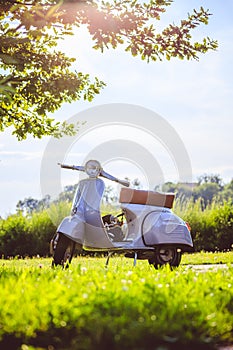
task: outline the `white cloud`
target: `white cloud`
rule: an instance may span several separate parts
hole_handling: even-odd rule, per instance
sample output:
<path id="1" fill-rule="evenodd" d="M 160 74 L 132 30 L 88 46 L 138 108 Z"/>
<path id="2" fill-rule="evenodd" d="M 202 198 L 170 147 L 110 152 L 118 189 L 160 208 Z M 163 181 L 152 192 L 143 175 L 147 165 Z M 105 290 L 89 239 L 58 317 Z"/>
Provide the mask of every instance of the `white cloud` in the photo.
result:
<path id="1" fill-rule="evenodd" d="M 18 162 L 23 160 L 27 161 L 31 161 L 32 160 L 41 158 L 42 154 L 42 152 L 37 152 L 33 151 L 29 152 L 23 151 L 3 151 L 1 152 L 0 153 L 0 157 L 4 159 L 5 158 L 9 159 L 13 159 Z"/>

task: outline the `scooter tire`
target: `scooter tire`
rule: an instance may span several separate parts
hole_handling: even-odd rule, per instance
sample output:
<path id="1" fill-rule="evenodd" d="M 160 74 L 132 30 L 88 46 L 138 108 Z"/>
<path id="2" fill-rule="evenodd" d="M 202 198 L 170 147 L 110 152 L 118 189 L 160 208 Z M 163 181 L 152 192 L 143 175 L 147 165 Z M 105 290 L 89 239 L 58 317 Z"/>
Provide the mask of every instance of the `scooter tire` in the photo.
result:
<path id="1" fill-rule="evenodd" d="M 70 263 L 71 263 L 74 253 L 75 249 L 75 242 L 70 239 L 66 236 L 60 233 L 59 234 L 59 235 L 54 253 L 53 258 L 52 265 L 53 267 L 59 265 L 63 267 L 68 268 Z"/>
<path id="2" fill-rule="evenodd" d="M 174 268 L 179 266 L 181 261 L 182 253 L 175 247 L 171 247 L 163 246 L 156 249 L 152 258 L 148 259 L 149 264 L 153 265 L 155 269 L 157 269 L 165 265 L 169 264 L 171 268 Z"/>

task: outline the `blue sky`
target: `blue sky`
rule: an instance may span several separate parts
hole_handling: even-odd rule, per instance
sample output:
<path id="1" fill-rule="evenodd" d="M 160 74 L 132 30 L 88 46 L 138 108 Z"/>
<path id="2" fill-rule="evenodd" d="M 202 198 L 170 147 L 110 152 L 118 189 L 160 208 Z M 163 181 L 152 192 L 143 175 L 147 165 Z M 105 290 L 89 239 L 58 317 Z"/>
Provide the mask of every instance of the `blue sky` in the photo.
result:
<path id="1" fill-rule="evenodd" d="M 194 180 L 203 173 L 219 174 L 227 182 L 233 178 L 233 140 L 232 136 L 233 126 L 233 85 L 232 81 L 233 73 L 232 65 L 233 49 L 232 43 L 233 35 L 232 15 L 233 11 L 233 2 L 229 0 L 220 1 L 216 0 L 175 0 L 158 23 L 159 28 L 173 20 L 176 24 L 195 8 L 202 6 L 209 9 L 212 14 L 209 25 L 199 27 L 193 34 L 196 39 L 206 36 L 219 40 L 219 49 L 201 56 L 199 62 L 193 61 L 181 61 L 177 59 L 170 61 L 147 63 L 137 58 L 132 57 L 121 49 L 107 51 L 102 54 L 91 49 L 92 43 L 84 31 L 80 31 L 73 39 L 69 38 L 63 41 L 62 46 L 68 54 L 77 58 L 75 68 L 92 76 L 97 76 L 107 82 L 107 87 L 91 102 L 77 102 L 65 105 L 52 116 L 60 120 L 65 120 L 77 113 L 91 107 L 113 103 L 124 103 L 141 106 L 156 112 L 166 120 L 176 131 L 183 142 L 191 160 L 193 177 Z M 10 129 L 0 134 L 0 167 L 1 171 L 0 194 L 0 215 L 4 216 L 14 211 L 16 203 L 21 199 L 28 197 L 41 198 L 40 172 L 43 155 L 49 140 L 48 136 L 40 141 L 29 137 L 26 141 L 19 142 L 11 134 Z M 86 152 L 93 147 L 93 138 L 96 145 L 100 139 L 97 134 L 90 134 L 77 141 L 67 156 L 68 160 L 78 163 L 82 162 Z M 165 169 L 169 163 L 169 157 L 159 144 L 158 160 Z M 128 174 L 126 165 L 120 177 L 130 176 L 140 178 L 141 173 L 134 167 L 129 167 Z M 77 178 L 69 173 L 62 178 L 62 185 L 77 182 Z M 175 181 L 177 177 L 172 174 L 172 166 L 167 172 L 166 181 Z M 107 128 L 108 140 L 111 139 L 111 133 Z M 123 137 L 127 138 L 127 130 L 123 133 Z M 138 134 L 135 134 L 135 140 L 139 142 Z"/>

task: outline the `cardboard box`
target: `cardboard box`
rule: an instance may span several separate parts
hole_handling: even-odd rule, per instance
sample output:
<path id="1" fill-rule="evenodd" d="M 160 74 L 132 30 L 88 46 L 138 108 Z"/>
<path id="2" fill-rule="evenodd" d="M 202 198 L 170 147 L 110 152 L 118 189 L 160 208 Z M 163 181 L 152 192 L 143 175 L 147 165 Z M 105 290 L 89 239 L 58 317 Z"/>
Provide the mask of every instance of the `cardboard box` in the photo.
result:
<path id="1" fill-rule="evenodd" d="M 121 188 L 120 197 L 119 201 L 122 203 L 141 204 L 146 205 L 159 206 L 161 207 L 172 208 L 174 199 L 175 198 L 175 194 L 171 193 L 163 193 L 152 191 L 139 190 L 127 188 Z"/>

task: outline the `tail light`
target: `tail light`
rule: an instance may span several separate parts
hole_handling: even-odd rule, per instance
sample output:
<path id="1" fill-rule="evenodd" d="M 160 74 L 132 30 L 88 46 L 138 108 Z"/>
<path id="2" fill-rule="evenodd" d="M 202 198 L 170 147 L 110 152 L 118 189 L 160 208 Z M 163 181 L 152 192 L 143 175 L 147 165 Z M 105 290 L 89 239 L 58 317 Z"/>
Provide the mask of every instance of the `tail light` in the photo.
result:
<path id="1" fill-rule="evenodd" d="M 186 221 L 186 225 L 189 231 L 191 231 L 191 227 L 189 223 L 187 222 Z"/>

